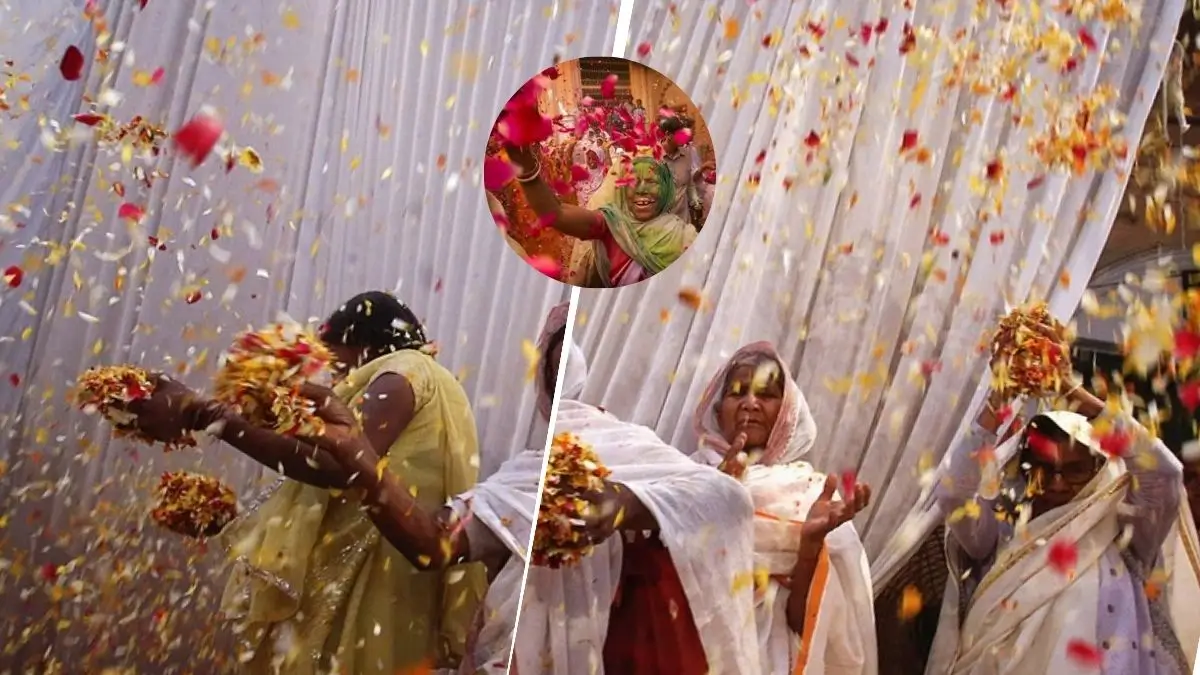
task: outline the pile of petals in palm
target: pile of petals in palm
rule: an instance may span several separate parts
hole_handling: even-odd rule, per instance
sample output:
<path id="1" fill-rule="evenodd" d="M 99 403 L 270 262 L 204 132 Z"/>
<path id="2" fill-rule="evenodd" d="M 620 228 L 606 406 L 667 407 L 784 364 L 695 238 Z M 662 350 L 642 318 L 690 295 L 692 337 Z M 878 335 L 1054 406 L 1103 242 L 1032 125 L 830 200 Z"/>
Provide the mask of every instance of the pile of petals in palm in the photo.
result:
<path id="1" fill-rule="evenodd" d="M 549 456 L 533 545 L 533 564 L 553 568 L 574 565 L 593 548 L 579 528 L 582 523 L 581 517 L 592 505 L 581 497 L 582 494 L 604 490 L 603 479 L 611 472 L 602 466 L 591 448 L 570 433 L 560 433 L 554 437 Z"/>
<path id="2" fill-rule="evenodd" d="M 155 440 L 137 431 L 133 425 L 137 416 L 126 409 L 130 403 L 149 398 L 156 389 L 151 376 L 146 370 L 131 365 L 92 367 L 78 378 L 73 397 L 76 404 L 87 413 L 98 413 L 114 427 L 114 437 L 127 438 L 146 444 L 154 444 Z M 190 437 L 185 437 L 167 446 L 168 450 L 175 446 L 193 446 L 196 442 Z"/>
<path id="3" fill-rule="evenodd" d="M 262 330 L 243 333 L 237 337 L 233 345 L 225 355 L 215 381 L 215 397 L 218 401 L 235 406 L 241 415 L 253 424 L 270 428 L 284 436 L 321 436 L 324 432 L 324 422 L 315 415 L 316 404 L 298 394 L 299 387 L 307 381 L 329 370 L 334 356 L 313 334 L 296 324 L 279 323 Z"/>
<path id="4" fill-rule="evenodd" d="M 993 388 L 1005 394 L 1037 396 L 1056 391 L 1070 376 L 1071 367 L 1067 331 L 1066 327 L 1049 314 L 1047 306 L 1043 303 L 1036 303 L 1031 306 L 1015 309 L 1001 321 L 991 343 Z"/>
<path id="5" fill-rule="evenodd" d="M 185 472 L 167 472 L 162 475 L 157 492 L 157 503 L 150 516 L 158 525 L 182 535 L 194 538 L 203 538 L 217 535 L 237 514 L 237 500 L 232 490 L 213 477 Z"/>

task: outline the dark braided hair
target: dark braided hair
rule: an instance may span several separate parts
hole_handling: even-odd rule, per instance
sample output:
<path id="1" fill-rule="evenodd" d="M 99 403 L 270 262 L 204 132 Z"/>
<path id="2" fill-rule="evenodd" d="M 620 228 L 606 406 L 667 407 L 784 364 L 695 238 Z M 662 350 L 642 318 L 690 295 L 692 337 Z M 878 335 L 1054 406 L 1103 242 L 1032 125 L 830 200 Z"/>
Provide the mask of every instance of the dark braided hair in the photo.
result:
<path id="1" fill-rule="evenodd" d="M 556 374 L 551 368 L 557 369 L 559 362 L 550 363 L 549 356 L 557 349 L 561 349 L 565 339 L 566 326 L 564 325 L 549 336 L 543 356 L 543 362 L 541 370 L 545 391 L 550 392 L 555 392 L 556 384 Z"/>
<path id="2" fill-rule="evenodd" d="M 413 312 L 390 293 L 379 291 L 370 291 L 355 296 L 330 315 L 320 332 L 321 339 L 328 344 L 360 349 L 373 356 L 377 356 L 405 349 L 420 349 L 428 344 L 422 324 Z"/>

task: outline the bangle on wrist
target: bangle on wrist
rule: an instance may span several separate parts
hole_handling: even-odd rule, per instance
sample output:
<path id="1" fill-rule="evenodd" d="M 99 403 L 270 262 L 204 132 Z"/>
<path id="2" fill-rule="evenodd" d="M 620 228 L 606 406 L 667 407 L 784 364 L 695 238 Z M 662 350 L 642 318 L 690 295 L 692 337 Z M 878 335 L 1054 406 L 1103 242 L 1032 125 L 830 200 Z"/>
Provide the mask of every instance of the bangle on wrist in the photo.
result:
<path id="1" fill-rule="evenodd" d="M 537 179 L 540 175 L 542 167 L 540 161 L 537 162 L 533 171 L 529 173 L 517 176 L 517 181 L 521 183 L 528 183 Z"/>

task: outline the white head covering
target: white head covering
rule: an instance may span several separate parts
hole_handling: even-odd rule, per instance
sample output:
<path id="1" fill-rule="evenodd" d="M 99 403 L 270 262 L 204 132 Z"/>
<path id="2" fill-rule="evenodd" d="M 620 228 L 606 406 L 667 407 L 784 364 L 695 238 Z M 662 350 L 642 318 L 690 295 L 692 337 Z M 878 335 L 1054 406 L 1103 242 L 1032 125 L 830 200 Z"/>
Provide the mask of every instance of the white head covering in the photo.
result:
<path id="1" fill-rule="evenodd" d="M 804 396 L 791 374 L 788 366 L 770 342 L 760 341 L 741 347 L 712 378 L 703 393 L 694 414 L 693 423 L 699 442 L 699 449 L 691 456 L 695 461 L 714 466 L 721 462 L 729 447 L 718 425 L 716 407 L 723 393 L 730 371 L 739 366 L 772 361 L 778 366 L 780 375 L 784 380 L 784 397 L 779 414 L 771 431 L 767 445 L 757 463 L 767 465 L 791 463 L 803 458 L 815 443 L 817 431 L 815 421 Z"/>
<path id="2" fill-rule="evenodd" d="M 538 341 L 537 348 L 539 359 L 535 384 L 538 408 L 544 420 L 549 421 L 553 400 L 553 392 L 546 388 L 546 375 L 549 369 L 560 364 L 549 364 L 548 353 L 551 337 L 560 330 L 566 327 L 569 313 L 569 301 L 559 305 L 552 309 L 547 318 Z M 576 399 L 581 393 L 586 382 L 587 365 L 585 356 L 573 340 L 568 345 L 565 340 L 561 348 L 567 352 L 568 360 L 562 383 L 561 399 Z"/>

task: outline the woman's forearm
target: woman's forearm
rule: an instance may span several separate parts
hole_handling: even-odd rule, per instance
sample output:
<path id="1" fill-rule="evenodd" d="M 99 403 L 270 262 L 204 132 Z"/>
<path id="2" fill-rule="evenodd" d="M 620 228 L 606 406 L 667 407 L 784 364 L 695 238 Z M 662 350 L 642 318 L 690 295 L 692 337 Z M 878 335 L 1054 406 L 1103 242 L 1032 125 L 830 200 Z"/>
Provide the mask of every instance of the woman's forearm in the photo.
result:
<path id="1" fill-rule="evenodd" d="M 410 490 L 396 475 L 363 466 L 359 473 L 359 484 L 365 487 L 367 494 L 363 501 L 367 514 L 383 536 L 419 570 L 441 569 L 470 560 L 470 545 L 464 523 L 454 520 L 452 510 L 444 506 L 434 513 L 428 512 L 417 503 Z"/>
<path id="2" fill-rule="evenodd" d="M 639 532 L 650 531 L 655 532 L 659 530 L 659 525 L 654 515 L 637 497 L 633 492 L 623 485 L 617 484 L 617 488 L 621 496 L 619 513 L 615 521 L 615 529 L 622 531 L 632 531 Z"/>
<path id="3" fill-rule="evenodd" d="M 820 542 L 810 544 L 806 542 L 801 544 L 801 549 L 796 562 L 792 571 L 790 592 L 786 608 L 786 616 L 789 628 L 796 634 L 803 634 L 810 590 L 820 559 L 824 544 Z"/>
<path id="4" fill-rule="evenodd" d="M 333 478 L 345 474 L 340 465 L 327 453 L 299 440 L 285 437 L 274 432 L 255 426 L 236 414 L 228 413 L 222 417 L 223 427 L 218 435 L 222 440 L 268 468 L 282 473 L 289 478 L 321 488 L 346 488 L 346 481 Z"/>

